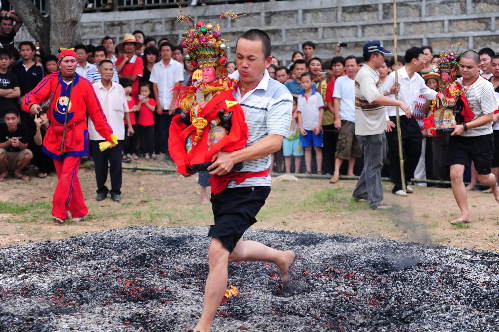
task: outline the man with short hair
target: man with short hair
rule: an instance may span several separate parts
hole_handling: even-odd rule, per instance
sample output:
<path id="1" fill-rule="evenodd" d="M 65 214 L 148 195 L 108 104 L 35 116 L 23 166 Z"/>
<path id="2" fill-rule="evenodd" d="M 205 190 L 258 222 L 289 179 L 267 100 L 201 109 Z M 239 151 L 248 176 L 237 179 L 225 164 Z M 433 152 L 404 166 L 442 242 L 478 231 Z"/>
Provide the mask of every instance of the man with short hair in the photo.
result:
<path id="1" fill-rule="evenodd" d="M 353 198 L 357 200 L 366 199 L 372 209 L 390 208 L 383 201 L 383 189 L 381 179 L 381 172 L 386 154 L 386 146 L 385 129 L 387 128 L 386 115 L 384 106 L 398 106 L 405 112 L 407 116 L 410 116 L 410 110 L 406 104 L 399 100 L 394 100 L 383 95 L 378 88 L 379 82 L 379 75 L 377 71 L 385 62 L 385 54 L 391 54 L 391 52 L 385 49 L 380 41 L 368 41 L 363 48 L 363 57 L 366 62 L 358 72 L 355 78 L 355 121 L 356 119 L 355 132 L 363 149 L 364 159 L 364 164 L 361 176 L 357 183 L 353 193 Z"/>
<path id="2" fill-rule="evenodd" d="M 302 49 L 304 56 L 304 60 L 308 63 L 314 56 L 316 45 L 311 41 L 305 41 L 302 45 Z"/>
<path id="3" fill-rule="evenodd" d="M 11 11 L 4 11 L 0 12 L 0 48 L 9 49 L 14 48 L 14 38 L 24 22 L 22 20 L 12 9 Z"/>
<path id="4" fill-rule="evenodd" d="M 277 250 L 255 241 L 241 240 L 242 235 L 256 221 L 255 217 L 269 195 L 271 181 L 268 171 L 271 162 L 270 153 L 278 151 L 281 147 L 283 138 L 288 135 L 291 121 L 292 97 L 285 87 L 275 80 L 271 80 L 265 68 L 271 63 L 271 42 L 267 34 L 261 30 L 253 29 L 244 33 L 236 42 L 236 60 L 238 71 L 234 72 L 232 77 L 239 81 L 239 85 L 234 91 L 234 96 L 240 103 L 244 111 L 249 135 L 247 146 L 239 151 L 218 153 L 214 162 L 208 169 L 212 175 L 225 176 L 246 175 L 241 182 L 231 181 L 225 191 L 212 196 L 212 201 L 215 223 L 210 229 L 209 236 L 212 238 L 208 252 L 209 272 L 206 283 L 203 313 L 194 330 L 202 332 L 211 331 L 211 326 L 226 289 L 228 274 L 228 263 L 235 261 L 264 261 L 275 263 L 279 268 L 282 282 L 285 286 L 289 279 L 289 269 L 296 257 L 293 251 Z M 243 162 L 241 173 L 231 172 L 235 164 Z"/>
<path id="5" fill-rule="evenodd" d="M 0 121 L 4 121 L 3 120 L 6 110 L 12 110 L 19 111 L 18 99 L 20 96 L 20 89 L 18 80 L 16 75 L 8 71 L 8 69 L 10 62 L 9 53 L 5 48 L 0 48 Z"/>
<path id="6" fill-rule="evenodd" d="M 356 159 L 361 157 L 362 153 L 355 135 L 355 76 L 359 69 L 356 56 L 349 56 L 345 58 L 345 65 L 346 75 L 337 78 L 335 84 L 333 98 L 334 96 L 334 127 L 339 130 L 338 140 L 336 147 L 336 153 L 334 173 L 329 182 L 334 183 L 339 181 L 341 166 L 344 160 L 348 160 L 348 176 L 354 176 L 354 170 Z"/>
<path id="7" fill-rule="evenodd" d="M 411 118 L 406 115 L 400 115 L 400 126 L 402 138 L 405 180 L 407 184 L 413 177 L 421 155 L 422 147 L 422 136 L 420 127 L 416 119 L 412 116 L 419 97 L 422 96 L 429 100 L 436 98 L 437 92 L 429 88 L 422 77 L 417 73 L 423 69 L 425 56 L 422 49 L 418 47 L 412 47 L 407 50 L 404 57 L 405 65 L 398 70 L 399 98 L 404 104 L 409 105 Z M 413 192 L 412 186 L 406 185 L 407 192 L 403 191 L 400 170 L 400 166 L 397 131 L 390 129 L 395 127 L 397 107 L 387 107 L 389 122 L 388 120 L 390 130 L 387 133 L 388 151 L 388 155 L 390 163 L 390 177 L 394 186 L 391 193 L 404 197 Z M 391 72 L 385 80 L 381 88 L 390 98 L 395 99 L 394 91 L 396 91 L 395 72 Z"/>
<path id="8" fill-rule="evenodd" d="M 16 76 L 18 80 L 21 92 L 21 97 L 33 89 L 42 79 L 44 75 L 42 66 L 37 66 L 34 60 L 36 50 L 35 46 L 32 42 L 24 41 L 20 43 L 18 48 L 22 61 L 13 66 L 12 71 Z"/>
<path id="9" fill-rule="evenodd" d="M 114 40 L 113 38 L 109 36 L 105 36 L 102 40 L 101 45 L 102 46 L 105 48 L 106 52 L 106 58 L 112 61 L 114 65 L 115 61 L 116 63 L 115 48 Z"/>
<path id="10" fill-rule="evenodd" d="M 87 74 L 87 78 L 90 82 L 94 83 L 99 81 L 101 80 L 101 76 L 100 72 L 99 65 L 102 61 L 107 59 L 106 54 L 106 49 L 102 46 L 97 46 L 94 52 L 94 59 L 96 67 L 95 68 L 90 70 Z M 116 83 L 119 83 L 119 79 L 117 70 L 116 69 L 113 64 L 113 72 L 112 81 Z"/>
<path id="11" fill-rule="evenodd" d="M 499 204 L 499 188 L 496 181 L 495 175 L 491 173 L 493 144 L 492 139 L 492 114 L 498 107 L 498 103 L 495 97 L 493 85 L 480 75 L 480 56 L 472 50 L 463 52 L 459 59 L 460 77 L 456 80 L 462 87 L 462 91 L 473 113 L 473 121 L 456 125 L 449 142 L 450 173 L 452 191 L 461 213 L 460 217 L 452 220 L 451 225 L 461 222 L 470 223 L 470 212 L 463 177 L 465 166 L 473 162 L 478 174 L 477 179 L 483 186 L 490 186 L 495 199 Z"/>
<path id="12" fill-rule="evenodd" d="M 168 152 L 168 147 L 169 129 L 172 117 L 175 111 L 175 101 L 173 89 L 181 85 L 184 79 L 184 70 L 183 65 L 172 58 L 172 54 L 173 46 L 167 42 L 160 45 L 160 54 L 161 60 L 154 65 L 151 72 L 150 81 L 153 87 L 153 91 L 156 102 L 155 131 L 155 154 L 162 154 L 162 159 Z"/>
<path id="13" fill-rule="evenodd" d="M 338 137 L 338 131 L 334 126 L 334 101 L 333 97 L 334 91 L 335 80 L 345 74 L 344 65 L 345 65 L 343 56 L 335 56 L 326 67 L 328 71 L 328 80 L 325 97 L 325 102 L 326 106 L 324 110 L 323 121 L 322 126 L 324 138 L 323 156 L 324 162 L 324 170 L 325 174 L 333 174 L 333 162 L 335 158 L 336 148 L 336 144 Z"/>
<path id="14" fill-rule="evenodd" d="M 90 142 L 90 146 L 95 166 L 95 171 L 97 186 L 97 192 L 96 201 L 103 201 L 107 196 L 109 190 L 106 186 L 108 171 L 108 163 L 111 182 L 111 189 L 110 194 L 113 201 L 119 202 L 121 198 L 122 172 L 122 158 L 123 144 L 125 137 L 125 132 L 124 119 L 128 126 L 128 136 L 133 135 L 133 129 L 130 123 L 128 103 L 126 99 L 125 92 L 122 86 L 112 80 L 115 72 L 113 62 L 107 59 L 103 59 L 99 64 L 100 80 L 93 84 L 94 91 L 100 103 L 105 116 L 107 120 L 118 140 L 118 144 L 113 148 L 101 151 L 98 145 L 106 140 L 97 132 L 91 118 L 88 122 Z"/>
<path id="15" fill-rule="evenodd" d="M 276 69 L 276 80 L 280 82 L 281 84 L 285 84 L 289 79 L 289 71 L 287 67 L 281 66 Z"/>
<path id="16" fill-rule="evenodd" d="M 291 94 L 296 97 L 297 97 L 305 92 L 304 91 L 300 83 L 300 78 L 302 74 L 306 72 L 307 68 L 305 60 L 300 59 L 296 61 L 291 65 L 290 69 L 292 76 L 292 80 L 289 81 L 284 84 Z"/>
<path id="17" fill-rule="evenodd" d="M 492 49 L 487 47 L 488 48 L 484 48 L 480 49 L 478 53 L 480 60 L 479 66 L 481 70 L 481 74 L 484 78 L 488 80 L 493 76 L 492 71 L 492 58 L 494 57 L 495 53 Z"/>
<path id="18" fill-rule="evenodd" d="M 4 123 L 0 123 L 0 182 L 5 180 L 8 175 L 9 170 L 13 171 L 16 178 L 24 180 L 29 180 L 30 178 L 23 174 L 23 170 L 28 167 L 33 157 L 32 151 L 28 149 L 28 144 L 33 135 L 32 131 L 21 123 L 21 119 L 18 112 L 12 109 L 8 109 L 4 115 Z"/>
<path id="19" fill-rule="evenodd" d="M 95 65 L 87 61 L 88 57 L 87 51 L 87 47 L 83 44 L 79 44 L 74 47 L 74 50 L 77 56 L 76 55 L 77 64 L 76 73 L 81 76 L 88 79 L 88 75 L 89 71 L 97 69 Z"/>

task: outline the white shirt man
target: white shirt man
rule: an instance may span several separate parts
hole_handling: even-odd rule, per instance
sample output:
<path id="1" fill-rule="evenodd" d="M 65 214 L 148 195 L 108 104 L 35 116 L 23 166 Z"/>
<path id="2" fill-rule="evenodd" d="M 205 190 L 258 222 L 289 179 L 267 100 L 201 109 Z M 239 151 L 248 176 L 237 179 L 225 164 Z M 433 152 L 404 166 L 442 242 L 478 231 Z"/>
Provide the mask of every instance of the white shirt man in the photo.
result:
<path id="1" fill-rule="evenodd" d="M 93 84 L 94 90 L 98 98 L 107 120 L 118 140 L 125 140 L 125 134 L 124 121 L 125 115 L 129 110 L 124 90 L 122 86 L 114 82 L 109 90 L 105 88 L 100 80 Z M 90 140 L 106 140 L 98 134 L 91 120 L 89 119 L 88 124 Z"/>
<path id="2" fill-rule="evenodd" d="M 160 61 L 154 65 L 152 71 L 151 70 L 150 82 L 157 84 L 157 86 L 159 97 L 159 103 L 163 106 L 163 110 L 169 110 L 171 102 L 172 102 L 173 94 L 172 88 L 179 82 L 182 82 L 184 79 L 183 73 L 184 69 L 182 65 L 178 62 L 172 59 L 171 58 L 167 66 L 163 61 Z"/>

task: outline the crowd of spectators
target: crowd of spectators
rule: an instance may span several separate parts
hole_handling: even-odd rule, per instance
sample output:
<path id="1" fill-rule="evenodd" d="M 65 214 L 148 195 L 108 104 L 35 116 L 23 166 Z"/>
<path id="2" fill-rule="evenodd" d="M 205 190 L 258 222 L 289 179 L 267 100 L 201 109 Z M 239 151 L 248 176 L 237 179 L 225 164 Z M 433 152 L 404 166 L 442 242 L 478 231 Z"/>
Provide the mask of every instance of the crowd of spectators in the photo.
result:
<path id="1" fill-rule="evenodd" d="M 355 76 L 366 60 L 352 55 L 342 55 L 344 44 L 337 44 L 336 54 L 329 59 L 322 59 L 316 56 L 316 44 L 307 40 L 289 59 L 273 58 L 267 69 L 270 77 L 285 85 L 294 97 L 293 120 L 289 136 L 285 139 L 282 150 L 274 154 L 271 172 L 313 173 L 331 175 L 330 183 L 339 182 L 340 175 L 359 176 L 363 163 L 363 154 L 355 132 Z M 168 38 L 155 39 L 138 30 L 117 41 L 109 36 L 103 37 L 100 45 L 74 45 L 78 64 L 77 73 L 93 83 L 102 79 L 98 66 L 104 59 L 113 63 L 113 82 L 121 84 L 125 91 L 130 112 L 123 149 L 122 160 L 127 163 L 142 158 L 170 162 L 167 147 L 169 126 L 175 110 L 173 89 L 178 85 L 190 85 L 194 67 L 184 57 L 182 47 L 171 44 Z M 50 161 L 42 154 L 41 141 L 47 126 L 47 117 L 36 118 L 19 110 L 20 99 L 38 84 L 44 76 L 57 71 L 57 56 L 43 55 L 35 43 L 25 40 L 14 48 L 13 39 L 22 23 L 16 15 L 3 13 L 0 25 L 0 95 L 0 180 L 7 178 L 9 169 L 16 178 L 28 179 L 24 172 L 31 163 L 33 172 L 41 178 L 54 171 Z M 449 180 L 449 173 L 445 158 L 446 137 L 424 138 L 419 130 L 412 138 L 403 138 L 409 161 L 413 168 L 408 175 L 423 179 Z M 386 96 L 394 95 L 391 86 L 382 83 L 390 81 L 390 73 L 415 59 L 421 62 L 420 74 L 432 71 L 438 58 L 430 46 L 423 46 L 396 63 L 387 58 L 377 71 Z M 499 58 L 491 48 L 483 48 L 479 53 L 482 76 L 493 83 L 497 93 L 499 87 Z M 384 175 L 395 177 L 391 170 L 399 155 L 393 152 L 385 162 Z M 423 99 L 415 115 L 420 126 L 430 104 Z M 424 81 L 431 89 L 438 90 L 439 79 L 432 76 Z M 394 132 L 388 125 L 387 136 L 391 150 L 395 149 Z M 227 62 L 228 74 L 237 70 L 235 62 Z M 395 110 L 386 108 L 391 120 Z M 472 186 L 477 183 L 471 176 Z M 415 105 L 409 105 L 414 111 Z"/>

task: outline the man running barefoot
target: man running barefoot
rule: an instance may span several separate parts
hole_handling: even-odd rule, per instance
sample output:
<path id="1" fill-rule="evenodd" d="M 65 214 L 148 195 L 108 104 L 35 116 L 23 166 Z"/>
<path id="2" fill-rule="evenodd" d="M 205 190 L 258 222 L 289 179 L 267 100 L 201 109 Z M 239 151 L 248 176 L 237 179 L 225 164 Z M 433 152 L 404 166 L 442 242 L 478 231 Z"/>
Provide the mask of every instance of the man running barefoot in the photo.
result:
<path id="1" fill-rule="evenodd" d="M 458 79 L 474 117 L 472 121 L 456 126 L 452 134 L 449 145 L 450 167 L 450 174 L 452 190 L 461 213 L 460 217 L 451 221 L 451 225 L 461 222 L 470 223 L 469 205 L 463 180 L 464 166 L 473 161 L 478 173 L 478 179 L 482 185 L 491 187 L 495 199 L 499 204 L 499 189 L 496 183 L 495 175 L 491 171 L 493 146 L 492 139 L 492 130 L 493 112 L 499 107 L 495 98 L 493 85 L 480 75 L 480 59 L 478 53 L 471 51 L 466 51 L 460 57 L 459 66 L 462 77 Z"/>
<path id="2" fill-rule="evenodd" d="M 292 97 L 284 85 L 270 78 L 266 68 L 271 62 L 271 43 L 267 33 L 256 29 L 245 32 L 238 40 L 236 46 L 236 61 L 238 70 L 230 76 L 239 81 L 239 85 L 234 91 L 234 96 L 240 103 L 244 111 L 249 133 L 248 143 L 244 149 L 230 153 L 219 152 L 213 164 L 208 169 L 211 175 L 237 179 L 239 184 L 232 180 L 223 192 L 211 196 L 215 225 L 210 227 L 209 235 L 212 239 L 208 251 L 209 272 L 205 288 L 203 312 L 193 331 L 210 331 L 213 321 L 226 289 L 228 276 L 228 263 L 234 261 L 264 261 L 273 263 L 278 266 L 283 284 L 287 283 L 289 278 L 288 271 L 295 259 L 295 252 L 277 250 L 254 241 L 240 240 L 244 232 L 256 221 L 255 217 L 270 193 L 271 180 L 268 171 L 271 160 L 270 154 L 279 150 L 283 140 L 288 134 L 291 120 L 292 106 Z M 240 172 L 231 172 L 234 165 L 243 161 L 243 167 Z"/>

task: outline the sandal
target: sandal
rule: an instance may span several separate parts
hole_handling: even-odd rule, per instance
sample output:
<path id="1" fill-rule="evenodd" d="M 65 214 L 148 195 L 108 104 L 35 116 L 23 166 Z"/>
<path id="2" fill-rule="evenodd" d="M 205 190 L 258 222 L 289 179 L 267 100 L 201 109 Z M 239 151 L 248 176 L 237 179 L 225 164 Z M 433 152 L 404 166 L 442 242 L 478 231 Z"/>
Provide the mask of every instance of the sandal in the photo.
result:
<path id="1" fill-rule="evenodd" d="M 65 220 L 57 217 L 53 217 L 53 221 L 57 224 L 61 225 L 65 223 Z"/>

